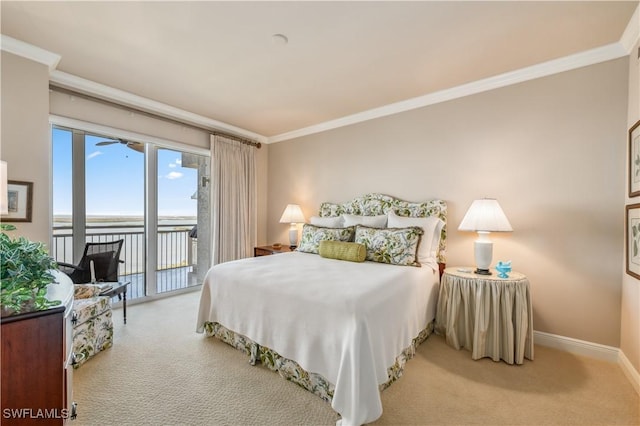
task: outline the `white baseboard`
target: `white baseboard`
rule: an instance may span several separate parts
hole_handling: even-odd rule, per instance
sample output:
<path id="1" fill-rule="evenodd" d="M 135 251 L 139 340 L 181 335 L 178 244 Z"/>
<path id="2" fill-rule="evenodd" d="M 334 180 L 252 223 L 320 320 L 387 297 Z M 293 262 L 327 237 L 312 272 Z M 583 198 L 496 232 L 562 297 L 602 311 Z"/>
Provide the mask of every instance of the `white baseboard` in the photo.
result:
<path id="1" fill-rule="evenodd" d="M 618 362 L 619 349 L 614 347 L 599 344 L 567 337 L 538 331 L 534 331 L 534 343 L 537 344 L 558 349 L 575 354 L 587 356 L 594 358 L 611 362 Z"/>
<path id="2" fill-rule="evenodd" d="M 619 359 L 618 363 L 626 376 L 634 387 L 637 393 L 640 395 L 640 374 L 635 369 L 622 350 L 619 350 Z"/>
<path id="3" fill-rule="evenodd" d="M 534 343 L 539 345 L 553 348 L 576 354 L 590 357 L 618 364 L 638 394 L 640 394 L 640 376 L 626 356 L 619 348 L 552 334 L 534 330 Z"/>

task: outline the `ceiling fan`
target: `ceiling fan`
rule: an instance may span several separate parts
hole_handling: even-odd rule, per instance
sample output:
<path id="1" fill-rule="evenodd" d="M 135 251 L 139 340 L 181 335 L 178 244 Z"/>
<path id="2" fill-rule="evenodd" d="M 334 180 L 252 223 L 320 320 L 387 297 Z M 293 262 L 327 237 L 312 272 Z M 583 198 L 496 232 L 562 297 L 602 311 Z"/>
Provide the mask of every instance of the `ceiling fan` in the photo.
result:
<path id="1" fill-rule="evenodd" d="M 122 139 L 118 138 L 118 139 L 104 141 L 98 142 L 97 141 L 96 146 L 102 146 L 114 144 L 118 143 L 123 144 L 129 148 L 135 151 L 143 153 L 144 151 L 144 146 L 142 143 L 129 141 Z"/>

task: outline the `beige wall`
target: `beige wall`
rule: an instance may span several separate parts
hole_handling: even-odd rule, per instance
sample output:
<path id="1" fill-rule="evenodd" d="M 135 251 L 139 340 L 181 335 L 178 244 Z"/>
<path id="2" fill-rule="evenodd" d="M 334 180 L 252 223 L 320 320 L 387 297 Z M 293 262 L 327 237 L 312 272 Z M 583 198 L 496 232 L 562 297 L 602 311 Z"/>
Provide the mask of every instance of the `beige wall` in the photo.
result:
<path id="1" fill-rule="evenodd" d="M 621 335 L 620 348 L 638 373 L 640 371 L 640 281 L 625 273 L 627 265 L 623 265 L 623 273 L 621 307 Z M 640 44 L 639 42 L 631 52 L 629 64 L 629 91 L 628 114 L 628 129 L 640 119 L 640 59 Z M 626 204 L 639 203 L 640 199 L 636 198 L 630 199 L 627 192 Z M 619 145 L 628 153 L 628 139 Z M 628 181 L 628 174 L 625 178 L 625 189 Z M 628 167 L 624 169 L 628 172 Z M 624 249 L 624 239 L 622 243 Z"/>
<path id="2" fill-rule="evenodd" d="M 623 224 L 621 206 L 624 200 L 625 150 L 619 147 L 626 138 L 628 78 L 628 59 L 624 58 L 484 93 L 350 126 L 271 145 L 269 156 L 268 225 L 267 242 L 287 242 L 287 225 L 277 223 L 286 203 L 300 203 L 307 217 L 314 214 L 322 201 L 343 202 L 367 192 L 379 192 L 414 201 L 441 198 L 449 203 L 448 265 L 473 265 L 473 234 L 456 230 L 471 201 L 478 198 L 494 197 L 499 200 L 514 229 L 514 233 L 492 236 L 494 243 L 494 260 L 512 260 L 515 269 L 528 275 L 531 282 L 534 308 L 534 326 L 536 330 L 617 347 L 620 343 L 620 313 Z"/>
<path id="3" fill-rule="evenodd" d="M 22 235 L 34 241 L 40 241 L 48 245 L 50 232 L 49 220 L 50 216 L 50 160 L 51 156 L 49 126 L 48 127 L 49 100 L 48 83 L 49 73 L 48 66 L 2 51 L 1 58 L 1 148 L 0 157 L 8 163 L 8 179 L 13 180 L 33 182 L 33 200 L 32 223 L 19 222 L 14 223 L 18 229 L 13 235 Z"/>

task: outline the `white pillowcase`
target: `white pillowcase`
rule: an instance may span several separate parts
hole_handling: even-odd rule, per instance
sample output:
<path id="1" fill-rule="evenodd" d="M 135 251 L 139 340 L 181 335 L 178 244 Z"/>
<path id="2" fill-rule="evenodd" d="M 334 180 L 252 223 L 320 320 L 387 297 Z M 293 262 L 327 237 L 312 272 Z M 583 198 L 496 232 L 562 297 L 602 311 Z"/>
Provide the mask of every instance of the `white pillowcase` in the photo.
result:
<path id="1" fill-rule="evenodd" d="M 343 227 L 343 219 L 341 216 L 331 217 L 327 217 L 312 216 L 310 219 L 310 224 L 312 225 L 331 228 L 339 228 Z"/>
<path id="2" fill-rule="evenodd" d="M 436 261 L 437 252 L 440 242 L 441 232 L 444 225 L 443 221 L 437 217 L 433 216 L 425 217 L 405 217 L 399 216 L 393 211 L 389 211 L 388 216 L 388 228 L 403 228 L 411 226 L 417 226 L 422 228 L 424 232 L 417 252 L 418 261 L 422 264 L 437 266 L 437 259 Z"/>
<path id="3" fill-rule="evenodd" d="M 360 225 L 375 228 L 385 228 L 387 223 L 387 215 L 368 216 L 364 216 L 347 214 L 343 214 L 344 222 L 344 227 Z"/>

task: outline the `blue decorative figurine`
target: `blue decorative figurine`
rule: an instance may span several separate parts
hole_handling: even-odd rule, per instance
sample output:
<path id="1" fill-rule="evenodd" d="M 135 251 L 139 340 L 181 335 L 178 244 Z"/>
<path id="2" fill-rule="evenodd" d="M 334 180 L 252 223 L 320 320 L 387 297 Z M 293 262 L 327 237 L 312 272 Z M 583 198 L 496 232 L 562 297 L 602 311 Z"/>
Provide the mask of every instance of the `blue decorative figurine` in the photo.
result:
<path id="1" fill-rule="evenodd" d="M 501 278 L 508 278 L 507 272 L 511 272 L 512 268 L 511 267 L 511 261 L 505 262 L 499 261 L 496 266 L 496 270 L 499 272 L 498 277 Z"/>

